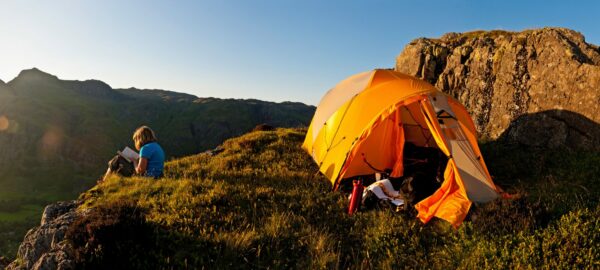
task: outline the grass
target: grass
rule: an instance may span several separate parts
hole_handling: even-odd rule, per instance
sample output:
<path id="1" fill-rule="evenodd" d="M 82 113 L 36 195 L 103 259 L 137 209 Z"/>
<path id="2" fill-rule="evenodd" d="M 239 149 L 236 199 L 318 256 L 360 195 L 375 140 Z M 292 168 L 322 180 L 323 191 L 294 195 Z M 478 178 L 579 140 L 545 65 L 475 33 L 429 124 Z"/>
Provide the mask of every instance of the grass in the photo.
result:
<path id="1" fill-rule="evenodd" d="M 278 129 L 274 131 L 253 132 L 227 141 L 223 144 L 224 151 L 216 155 L 205 153 L 171 161 L 166 164 L 166 178 L 159 180 L 140 178 L 112 178 L 81 195 L 82 208 L 90 210 L 87 216 L 74 223 L 66 234 L 75 248 L 75 254 L 80 268 L 101 268 L 124 267 L 132 269 L 162 268 L 167 269 L 196 268 L 222 269 L 227 268 L 311 269 L 370 268 L 382 269 L 419 268 L 499 269 L 506 268 L 598 268 L 600 260 L 600 226 L 597 187 L 598 153 L 546 153 L 547 158 L 541 159 L 543 152 L 494 143 L 485 144 L 482 148 L 496 182 L 510 191 L 521 194 L 516 199 L 495 201 L 484 205 L 475 205 L 464 224 L 457 231 L 444 221 L 436 220 L 424 225 L 413 217 L 384 210 L 362 211 L 351 217 L 344 213 L 348 202 L 344 193 L 332 192 L 330 182 L 318 174 L 313 161 L 299 148 L 306 131 L 294 129 Z"/>
<path id="2" fill-rule="evenodd" d="M 0 211 L 0 257 L 13 258 L 26 232 L 31 228 L 39 224 L 40 213 L 42 212 L 43 206 L 35 205 L 25 205 L 20 207 L 17 211 L 12 211 L 8 212 L 4 211 Z"/>
<path id="3" fill-rule="evenodd" d="M 117 265 L 127 265 L 131 268 L 161 267 L 166 268 L 379 268 L 531 268 L 598 267 L 600 237 L 598 216 L 600 212 L 597 201 L 597 178 L 588 178 L 598 175 L 597 153 L 562 155 L 560 163 L 551 157 L 539 159 L 540 151 L 517 151 L 510 146 L 491 143 L 482 146 L 497 182 L 508 190 L 521 194 L 516 200 L 497 200 L 489 204 L 474 206 L 466 222 L 457 231 L 440 219 L 423 225 L 413 217 L 382 210 L 361 212 L 351 217 L 344 213 L 347 202 L 344 194 L 332 192 L 328 180 L 315 173 L 318 169 L 300 147 L 304 134 L 303 130 L 279 129 L 275 131 L 255 132 L 224 142 L 224 152 L 212 156 L 206 153 L 171 161 L 166 165 L 167 177 L 159 181 L 142 178 L 113 178 L 83 194 L 83 208 L 90 209 L 90 215 L 74 225 L 68 234 L 77 249 L 80 266 L 105 268 Z M 579 185 L 588 185 L 589 193 L 581 192 Z M 115 238 L 115 232 L 128 231 Z M 555 184 L 548 184 L 549 177 L 553 177 Z M 144 245 L 143 252 L 134 247 Z"/>
<path id="4" fill-rule="evenodd" d="M 13 259 L 19 246 L 23 240 L 23 238 L 27 231 L 35 226 L 39 225 L 40 219 L 39 212 L 35 217 L 29 216 L 23 218 L 15 221 L 0 221 L 0 238 L 1 242 L 0 249 L 0 257 L 5 257 L 11 259 Z"/>
<path id="5" fill-rule="evenodd" d="M 55 194 L 38 193 L 36 197 L 32 195 L 18 195 L 5 191 L 0 194 L 0 257 L 14 258 L 17 250 L 27 231 L 32 228 L 39 225 L 41 214 L 45 205 L 56 200 Z M 2 184 L 3 189 L 8 186 Z"/>
<path id="6" fill-rule="evenodd" d="M 43 208 L 38 205 L 22 205 L 18 211 L 14 212 L 6 212 L 0 211 L 0 221 L 6 221 L 11 222 L 23 220 L 34 215 L 36 215 L 40 213 Z"/>

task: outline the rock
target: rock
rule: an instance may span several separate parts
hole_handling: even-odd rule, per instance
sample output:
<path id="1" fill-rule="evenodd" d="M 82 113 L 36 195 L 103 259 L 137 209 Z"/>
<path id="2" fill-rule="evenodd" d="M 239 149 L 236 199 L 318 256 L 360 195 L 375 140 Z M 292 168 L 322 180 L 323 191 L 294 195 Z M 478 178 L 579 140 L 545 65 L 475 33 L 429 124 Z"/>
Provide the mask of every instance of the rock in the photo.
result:
<path id="1" fill-rule="evenodd" d="M 74 201 L 60 202 L 45 207 L 40 226 L 29 230 L 19 248 L 17 254 L 17 259 L 8 266 L 7 269 L 75 269 L 72 249 L 67 241 L 64 241 L 65 234 L 70 225 L 82 214 L 77 211 L 78 202 Z"/>
<path id="2" fill-rule="evenodd" d="M 444 34 L 439 38 L 443 41 L 448 41 L 459 38 L 462 35 L 459 33 L 454 32 L 450 32 L 445 34 Z"/>
<path id="3" fill-rule="evenodd" d="M 597 141 L 600 136 L 600 129 L 598 124 L 576 113 L 559 110 L 551 110 L 533 114 L 529 114 L 518 117 L 503 134 L 500 138 L 521 144 L 531 146 L 541 147 L 549 149 L 559 148 L 565 146 L 572 149 L 582 148 L 598 150 Z"/>
<path id="4" fill-rule="evenodd" d="M 75 263 L 73 254 L 73 250 L 67 242 L 61 242 L 58 248 L 54 249 L 51 251 L 42 255 L 33 266 L 32 270 L 33 269 L 55 269 L 60 270 L 75 269 Z"/>
<path id="5" fill-rule="evenodd" d="M 420 38 L 409 43 L 397 58 L 395 69 L 428 81 L 441 90 L 455 97 L 467 107 L 481 136 L 490 139 L 506 138 L 511 141 L 527 145 L 546 147 L 557 147 L 563 145 L 573 148 L 600 150 L 599 124 L 600 116 L 597 112 L 600 108 L 600 52 L 598 46 L 588 44 L 580 33 L 565 28 L 544 28 L 520 32 L 494 31 L 479 31 L 460 34 L 456 33 L 445 34 L 439 39 Z M 559 117 L 557 112 L 570 115 L 568 119 Z M 543 117 L 542 112 L 551 112 Z M 510 126 L 511 131 L 505 134 Z"/>
<path id="6" fill-rule="evenodd" d="M 76 207 L 76 205 L 74 201 L 68 201 L 66 202 L 59 202 L 46 206 L 42 215 L 41 224 L 41 226 L 43 226 L 54 220 L 58 217 L 72 210 Z"/>

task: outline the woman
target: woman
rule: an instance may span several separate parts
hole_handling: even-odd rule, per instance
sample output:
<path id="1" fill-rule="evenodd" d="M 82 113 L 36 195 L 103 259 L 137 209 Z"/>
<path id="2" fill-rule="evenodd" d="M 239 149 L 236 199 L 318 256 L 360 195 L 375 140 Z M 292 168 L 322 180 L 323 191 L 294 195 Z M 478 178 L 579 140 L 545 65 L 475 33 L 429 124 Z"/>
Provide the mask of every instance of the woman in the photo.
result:
<path id="1" fill-rule="evenodd" d="M 157 179 L 163 176 L 164 159 L 165 159 L 164 151 L 158 143 L 155 133 L 147 126 L 141 126 L 133 133 L 133 139 L 136 148 L 139 152 L 140 158 L 137 162 L 136 173 L 143 176 L 153 177 Z"/>

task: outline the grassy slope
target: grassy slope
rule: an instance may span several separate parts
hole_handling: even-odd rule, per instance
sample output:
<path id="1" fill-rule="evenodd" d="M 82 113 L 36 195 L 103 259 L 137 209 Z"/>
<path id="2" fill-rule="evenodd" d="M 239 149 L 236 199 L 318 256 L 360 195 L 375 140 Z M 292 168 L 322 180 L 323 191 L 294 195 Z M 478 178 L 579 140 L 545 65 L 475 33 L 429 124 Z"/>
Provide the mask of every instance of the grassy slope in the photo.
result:
<path id="1" fill-rule="evenodd" d="M 167 164 L 167 178 L 162 180 L 113 178 L 81 195 L 90 212 L 89 216 L 73 225 L 68 235 L 75 245 L 82 266 L 95 266 L 127 265 L 131 268 L 176 268 L 204 266 L 208 268 L 424 268 L 519 268 L 544 266 L 550 268 L 599 267 L 600 228 L 598 197 L 599 154 L 595 153 L 546 153 L 490 143 L 483 146 L 491 172 L 496 177 L 495 181 L 511 191 L 529 195 L 510 201 L 498 201 L 482 206 L 474 206 L 468 219 L 457 231 L 443 221 L 435 220 L 424 226 L 414 218 L 385 211 L 363 211 L 350 218 L 344 212 L 347 203 L 344 194 L 330 191 L 329 181 L 316 174 L 317 168 L 300 147 L 305 132 L 301 130 L 280 129 L 272 132 L 255 132 L 224 142 L 225 151 L 215 156 L 201 154 L 172 161 Z"/>
<path id="2" fill-rule="evenodd" d="M 43 207 L 51 202 L 76 198 L 82 192 L 90 188 L 106 169 L 106 162 L 123 146 L 132 144 L 131 134 L 135 128 L 142 124 L 147 124 L 154 128 L 169 157 L 185 156 L 215 147 L 229 137 L 237 136 L 252 129 L 256 124 L 267 123 L 277 126 L 298 126 L 308 124 L 315 108 L 306 105 L 243 100 L 204 99 L 202 103 L 196 102 L 197 97 L 166 91 L 146 91 L 131 89 L 120 89 L 114 90 L 100 82 L 88 81 L 64 81 L 39 71 L 29 71 L 7 84 L 0 85 L 0 116 L 6 116 L 11 121 L 9 130 L 0 132 L 0 169 L 0 229 L 0 256 L 13 256 L 27 229 L 37 225 Z M 42 144 L 44 133 L 55 130 L 60 134 L 55 145 L 45 148 Z M 192 123 L 196 128 L 195 135 L 189 130 Z"/>

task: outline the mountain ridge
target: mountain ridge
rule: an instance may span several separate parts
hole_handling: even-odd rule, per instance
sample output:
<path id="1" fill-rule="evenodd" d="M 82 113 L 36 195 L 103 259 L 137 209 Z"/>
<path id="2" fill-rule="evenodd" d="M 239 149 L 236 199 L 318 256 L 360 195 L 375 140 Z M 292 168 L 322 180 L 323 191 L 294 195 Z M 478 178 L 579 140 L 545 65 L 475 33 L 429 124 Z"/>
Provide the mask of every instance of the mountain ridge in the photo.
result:
<path id="1" fill-rule="evenodd" d="M 237 106 L 244 105 L 238 109 L 248 108 L 251 112 L 258 113 L 259 117 L 254 117 L 248 123 L 244 123 L 244 130 L 249 130 L 258 124 L 265 122 L 275 126 L 284 125 L 291 120 L 294 125 L 307 125 L 313 111 L 316 107 L 297 102 L 272 102 L 253 99 L 236 99 L 202 98 L 189 94 L 157 89 L 145 90 L 135 88 L 121 89 L 113 89 L 107 84 L 100 80 L 62 80 L 55 76 L 35 68 L 23 71 L 2 88 L 14 93 L 15 97 L 10 97 L 11 101 L 5 100 L 6 106 L 0 114 L 15 118 L 13 122 L 16 126 L 19 122 L 19 117 L 28 113 L 4 111 L 9 110 L 17 111 L 22 108 L 17 108 L 9 103 L 13 102 L 22 103 L 20 107 L 50 107 L 54 111 L 51 116 L 47 115 L 43 116 L 38 114 L 38 117 L 58 119 L 37 125 L 41 127 L 48 124 L 63 125 L 67 122 L 78 122 L 75 110 L 89 111 L 95 114 L 99 113 L 103 110 L 126 110 L 116 120 L 121 119 L 125 116 L 140 113 L 129 107 L 139 106 L 142 111 L 139 119 L 140 122 L 152 122 L 152 118 L 162 118 L 171 111 L 180 111 L 185 118 L 189 113 L 207 113 L 206 109 L 210 108 L 209 113 L 216 110 L 223 112 L 225 108 L 217 108 L 221 105 L 226 105 L 233 109 Z M 271 112 L 274 108 L 278 113 L 280 109 L 291 110 L 305 115 L 300 119 L 291 118 L 284 120 L 278 116 L 272 117 Z M 199 151 L 215 146 L 219 143 L 215 141 L 203 146 Z M 218 122 L 221 117 L 217 115 L 213 115 Z M 172 100 L 179 104 L 170 104 Z M 162 109 L 164 113 L 157 113 Z M 94 115 L 88 115 L 93 119 Z M 63 130 L 69 130 L 63 126 Z M 255 115 L 251 113 L 247 116 Z M 72 106 L 77 108 L 68 108 Z"/>
<path id="2" fill-rule="evenodd" d="M 208 97 L 200 97 L 196 95 L 177 91 L 163 89 L 130 87 L 126 88 L 113 88 L 107 83 L 99 79 L 69 80 L 62 79 L 57 76 L 42 70 L 36 67 L 23 70 L 14 78 L 7 82 L 0 80 L 0 87 L 5 85 L 9 87 L 22 81 L 26 81 L 26 83 L 36 83 L 40 81 L 47 83 L 52 82 L 56 82 L 63 83 L 70 86 L 70 88 L 90 93 L 94 90 L 105 92 L 111 91 L 128 96 L 144 96 L 152 98 L 159 97 L 167 97 L 166 100 L 173 99 L 176 97 L 180 100 L 201 102 L 203 100 L 224 100 L 247 101 L 254 101 L 277 104 L 289 104 L 304 105 L 314 107 L 314 105 L 309 105 L 302 102 L 292 101 L 270 101 L 251 98 L 230 98 Z"/>

